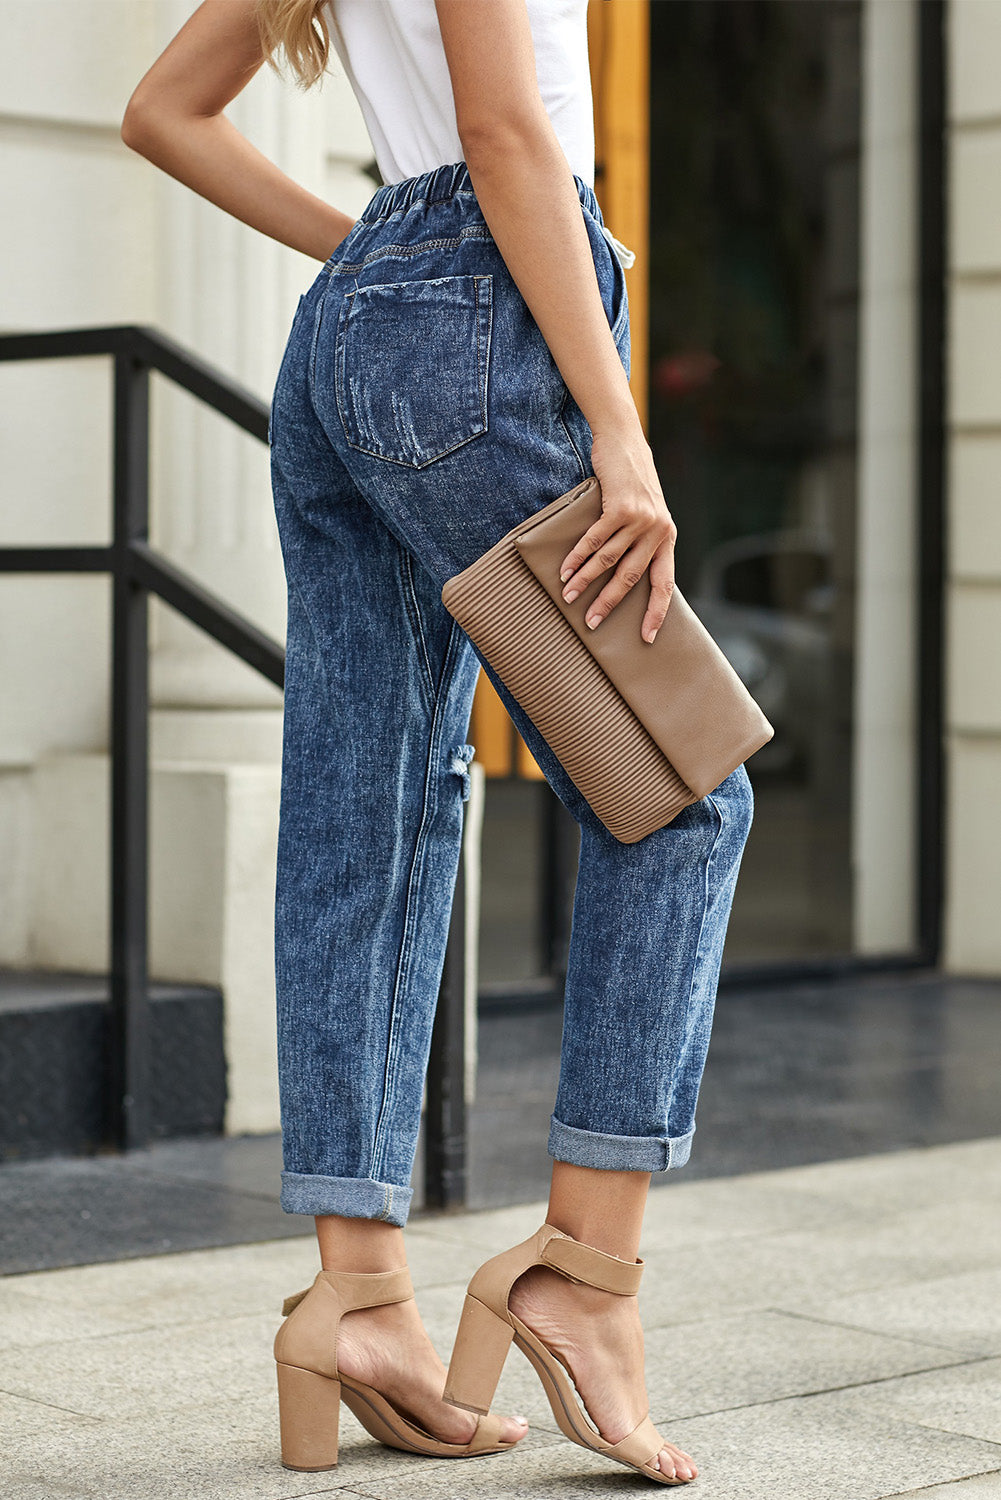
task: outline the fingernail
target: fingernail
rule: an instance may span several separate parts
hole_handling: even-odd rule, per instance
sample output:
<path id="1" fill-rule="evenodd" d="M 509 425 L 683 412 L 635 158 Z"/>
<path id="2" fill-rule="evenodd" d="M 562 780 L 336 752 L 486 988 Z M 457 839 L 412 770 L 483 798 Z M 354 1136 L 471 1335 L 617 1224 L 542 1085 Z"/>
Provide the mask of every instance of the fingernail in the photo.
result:
<path id="1" fill-rule="evenodd" d="M 571 603 L 579 597 L 578 591 L 572 590 L 564 593 L 564 599 L 566 603 Z"/>
<path id="2" fill-rule="evenodd" d="M 657 630 L 644 632 L 644 640 L 649 643 L 652 644 L 656 638 Z"/>
<path id="3" fill-rule="evenodd" d="M 589 628 L 594 629 L 601 623 L 601 616 L 596 614 L 587 617 L 586 622 Z"/>
<path id="4" fill-rule="evenodd" d="M 560 579 L 561 583 L 565 583 L 572 575 L 572 570 L 568 570 L 560 573 Z"/>

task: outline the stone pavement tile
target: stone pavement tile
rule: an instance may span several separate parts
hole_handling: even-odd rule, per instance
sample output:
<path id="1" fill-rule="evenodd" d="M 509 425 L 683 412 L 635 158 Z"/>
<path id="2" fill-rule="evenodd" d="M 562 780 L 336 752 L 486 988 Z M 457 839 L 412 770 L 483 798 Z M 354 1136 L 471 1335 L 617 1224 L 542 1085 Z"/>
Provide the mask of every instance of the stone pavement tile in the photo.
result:
<path id="1" fill-rule="evenodd" d="M 85 1327 L 92 1320 L 94 1333 L 159 1326 L 267 1311 L 279 1316 L 282 1297 L 311 1281 L 318 1264 L 315 1247 L 310 1240 L 290 1239 L 258 1245 L 238 1246 L 21 1275 L 10 1282 L 0 1282 L 0 1317 L 8 1289 L 24 1307 L 35 1306 L 43 1336 L 60 1310 Z"/>
<path id="2" fill-rule="evenodd" d="M 645 1257 L 647 1264 L 640 1296 L 648 1324 L 675 1322 L 759 1306 L 809 1311 L 821 1300 L 995 1266 L 999 1260 L 998 1227 L 977 1201 L 961 1200 L 946 1215 L 926 1208 L 861 1225 L 725 1238 L 670 1250 L 654 1246 Z"/>
<path id="3" fill-rule="evenodd" d="M 993 1473 L 980 1474 L 950 1483 L 914 1490 L 892 1497 L 892 1500 L 1001 1500 L 1001 1469 Z"/>
<path id="4" fill-rule="evenodd" d="M 938 1484 L 999 1468 L 1001 1448 L 949 1434 L 943 1434 L 878 1415 L 842 1408 L 842 1392 L 726 1411 L 678 1422 L 671 1439 L 694 1456 L 700 1472 L 691 1493 L 719 1500 L 881 1500 L 922 1484 Z M 402 1476 L 375 1485 L 351 1484 L 350 1491 L 375 1500 L 567 1500 L 617 1500 L 654 1492 L 623 1468 L 568 1442 L 554 1442 L 550 1448 L 522 1448 L 457 1475 L 441 1466 L 421 1477 L 419 1492 Z"/>
<path id="5" fill-rule="evenodd" d="M 498 1209 L 486 1209 L 455 1215 L 446 1215 L 421 1220 L 412 1228 L 423 1236 L 447 1244 L 461 1244 L 475 1249 L 477 1265 L 485 1259 L 526 1239 L 545 1222 L 546 1203 L 542 1200 Z M 408 1228 L 408 1241 L 412 1232 Z"/>
<path id="6" fill-rule="evenodd" d="M 853 1399 L 854 1393 L 835 1392 L 713 1414 L 681 1423 L 673 1437 L 693 1455 L 712 1500 L 821 1500 L 879 1500 L 922 1485 L 939 1484 L 1001 1467 L 1001 1447 L 896 1420 Z"/>
<path id="7" fill-rule="evenodd" d="M 843 1200 L 848 1208 L 882 1216 L 922 1207 L 932 1208 L 957 1199 L 979 1197 L 996 1202 L 1001 1198 L 1001 1138 L 990 1138 L 883 1153 L 743 1175 L 738 1180 L 749 1188 L 756 1182 Z"/>
<path id="8" fill-rule="evenodd" d="M 898 1287 L 886 1287 L 839 1297 L 783 1297 L 783 1305 L 813 1316 L 898 1337 L 909 1338 L 974 1355 L 1001 1355 L 1001 1267 L 917 1280 Z"/>
<path id="9" fill-rule="evenodd" d="M 81 1480 L 73 1478 L 65 1482 L 54 1477 L 45 1477 L 22 1469 L 15 1460 L 4 1464 L 4 1500 L 88 1500 L 96 1493 Z"/>
<path id="10" fill-rule="evenodd" d="M 275 1376 L 271 1346 L 276 1326 L 273 1319 L 254 1316 L 175 1326 L 168 1331 L 149 1329 L 76 1342 L 65 1357 L 54 1358 L 52 1346 L 8 1351 L 0 1368 L 0 1389 L 17 1396 L 63 1407 L 90 1416 L 117 1420 L 142 1414 L 152 1409 L 167 1411 L 201 1401 L 210 1402 L 237 1390 L 251 1399 L 270 1389 Z"/>
<path id="11" fill-rule="evenodd" d="M 456 1284 L 464 1287 L 478 1267 L 491 1252 L 460 1237 L 445 1239 L 436 1225 L 462 1222 L 457 1215 L 454 1220 L 450 1217 L 437 1221 L 424 1221 L 407 1232 L 407 1254 L 415 1289 L 435 1286 Z"/>
<path id="12" fill-rule="evenodd" d="M 890 1416 L 931 1428 L 949 1431 L 1001 1445 L 1001 1359 L 984 1359 L 951 1367 L 884 1380 L 871 1387 L 862 1387 L 854 1395 L 871 1410 L 883 1410 Z"/>
<path id="13" fill-rule="evenodd" d="M 953 1199 L 945 1212 L 941 1205 L 926 1206 L 872 1221 L 861 1228 L 853 1223 L 842 1231 L 826 1230 L 821 1235 L 812 1231 L 787 1237 L 788 1245 L 802 1245 L 805 1252 L 826 1258 L 836 1274 L 851 1284 L 849 1289 L 888 1284 L 893 1280 L 924 1280 L 998 1265 L 1001 1212 L 992 1213 L 980 1196 Z"/>
<path id="14" fill-rule="evenodd" d="M 766 1311 L 710 1320 L 681 1329 L 646 1330 L 646 1365 L 652 1412 L 657 1419 L 700 1414 L 885 1380 L 892 1376 L 935 1368 L 955 1362 L 957 1356 L 944 1349 Z"/>
<path id="15" fill-rule="evenodd" d="M 0 1451 L 9 1456 L 16 1445 L 27 1436 L 37 1433 L 73 1435 L 81 1429 L 98 1425 L 96 1419 L 73 1411 L 9 1395 L 0 1391 Z"/>
<path id="16" fill-rule="evenodd" d="M 645 1328 L 666 1327 L 710 1317 L 779 1306 L 796 1309 L 824 1296 L 830 1297 L 847 1290 L 842 1276 L 825 1262 L 822 1236 L 804 1248 L 801 1236 L 791 1234 L 722 1238 L 670 1251 L 654 1247 L 645 1252 L 646 1267 L 640 1289 L 639 1300 Z"/>
<path id="17" fill-rule="evenodd" d="M 74 1299 L 56 1297 L 47 1301 L 26 1293 L 19 1278 L 0 1279 L 0 1351 L 21 1346 L 34 1346 L 46 1343 L 69 1343 L 76 1340 L 125 1330 L 129 1325 L 128 1319 L 118 1316 L 113 1307 L 93 1309 L 79 1306 Z"/>
<path id="18" fill-rule="evenodd" d="M 69 1438 L 58 1432 L 38 1434 L 19 1444 L 14 1460 L 19 1483 L 11 1493 L 5 1475 L 3 1500 L 50 1500 L 50 1496 L 94 1497 L 98 1500 L 268 1500 L 341 1490 L 355 1483 L 379 1489 L 384 1481 L 404 1479 L 416 1497 L 439 1462 L 402 1454 L 374 1442 L 343 1405 L 341 1411 L 340 1462 L 336 1470 L 318 1474 L 296 1474 L 280 1465 L 276 1402 L 272 1393 L 241 1397 L 226 1391 L 227 1400 L 218 1398 L 225 1388 L 220 1385 L 217 1399 L 167 1410 L 151 1404 L 131 1418 L 102 1421 Z M 535 1443 L 553 1441 L 536 1434 Z"/>
<path id="19" fill-rule="evenodd" d="M 809 1190 L 807 1186 L 784 1183 L 782 1172 L 752 1174 L 737 1178 L 713 1178 L 690 1183 L 670 1182 L 649 1197 L 643 1232 L 643 1251 L 715 1238 L 779 1232 L 787 1230 L 824 1229 L 854 1220 L 863 1223 L 863 1213 L 853 1214 L 850 1207 L 835 1196 Z"/>

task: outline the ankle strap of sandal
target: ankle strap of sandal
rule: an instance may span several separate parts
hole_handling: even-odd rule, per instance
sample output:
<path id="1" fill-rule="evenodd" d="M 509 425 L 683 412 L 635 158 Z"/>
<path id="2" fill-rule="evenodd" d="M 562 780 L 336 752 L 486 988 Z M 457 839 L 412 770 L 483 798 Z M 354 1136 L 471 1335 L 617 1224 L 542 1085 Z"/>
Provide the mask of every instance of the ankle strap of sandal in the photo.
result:
<path id="1" fill-rule="evenodd" d="M 404 1267 L 390 1271 L 378 1273 L 352 1273 L 321 1270 L 316 1279 L 327 1282 L 338 1295 L 342 1312 L 403 1302 L 415 1295 L 408 1268 Z"/>
<path id="2" fill-rule="evenodd" d="M 631 1263 L 573 1239 L 547 1223 L 540 1232 L 541 1245 L 538 1259 L 572 1281 L 585 1284 L 617 1295 L 634 1295 L 638 1292 L 645 1263 L 641 1258 Z"/>
<path id="3" fill-rule="evenodd" d="M 311 1287 L 284 1299 L 281 1315 L 288 1317 L 316 1285 L 324 1282 L 336 1293 L 341 1313 L 349 1311 L 406 1301 L 413 1297 L 414 1293 L 408 1267 L 380 1273 L 352 1273 L 320 1270 Z"/>

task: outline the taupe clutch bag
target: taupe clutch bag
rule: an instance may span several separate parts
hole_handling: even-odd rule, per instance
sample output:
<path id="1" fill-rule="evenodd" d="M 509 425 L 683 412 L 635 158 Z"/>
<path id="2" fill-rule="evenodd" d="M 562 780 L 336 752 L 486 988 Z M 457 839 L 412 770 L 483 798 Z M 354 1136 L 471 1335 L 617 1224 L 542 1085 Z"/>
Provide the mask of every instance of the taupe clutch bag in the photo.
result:
<path id="1" fill-rule="evenodd" d="M 597 578 L 571 606 L 564 603 L 558 569 L 569 550 L 601 513 L 600 483 L 593 475 L 515 527 L 470 566 L 447 581 L 441 593 L 445 605 L 538 728 L 600 821 L 620 841 L 631 844 L 669 823 L 685 807 L 714 790 L 738 765 L 772 738 L 775 731 L 715 641 L 676 588 L 654 644 L 644 642 L 639 631 L 650 593 L 649 574 L 636 584 L 594 632 L 585 625 L 585 614 L 608 577 Z"/>

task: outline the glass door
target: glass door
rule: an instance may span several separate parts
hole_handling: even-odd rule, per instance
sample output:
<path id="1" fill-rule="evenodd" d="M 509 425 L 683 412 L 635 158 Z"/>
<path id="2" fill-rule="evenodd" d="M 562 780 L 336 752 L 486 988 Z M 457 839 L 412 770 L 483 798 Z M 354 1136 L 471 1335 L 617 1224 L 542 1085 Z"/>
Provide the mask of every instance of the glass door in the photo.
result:
<path id="1" fill-rule="evenodd" d="M 913 206 L 913 5 L 910 0 L 653 0 L 651 24 L 649 436 L 678 531 L 677 580 L 775 726 L 775 739 L 747 762 L 756 795 L 756 823 L 747 847 L 727 947 L 728 964 L 809 960 L 863 951 L 907 951 L 914 943 L 913 509 L 914 505 L 913 255 L 917 226 Z"/>

